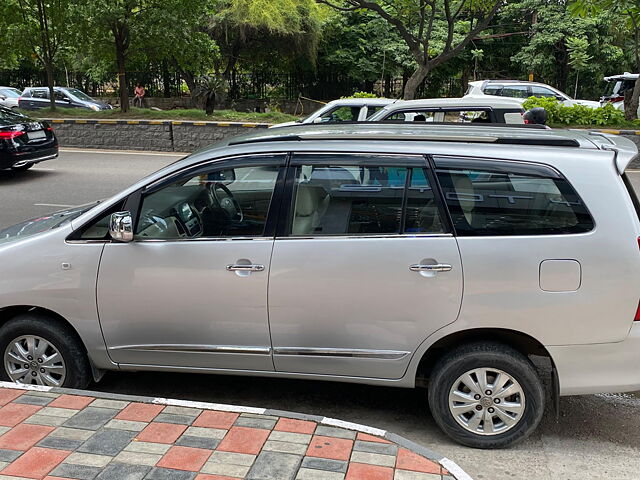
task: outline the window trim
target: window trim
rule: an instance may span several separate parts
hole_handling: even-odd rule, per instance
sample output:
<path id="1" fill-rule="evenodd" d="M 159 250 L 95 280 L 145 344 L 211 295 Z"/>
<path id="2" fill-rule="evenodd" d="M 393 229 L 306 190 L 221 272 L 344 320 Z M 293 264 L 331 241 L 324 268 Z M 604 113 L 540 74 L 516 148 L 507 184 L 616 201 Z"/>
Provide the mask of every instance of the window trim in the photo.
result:
<path id="1" fill-rule="evenodd" d="M 340 152 L 320 151 L 306 152 L 292 152 L 287 170 L 285 186 L 275 238 L 279 240 L 328 239 L 339 240 L 355 239 L 412 238 L 453 237 L 452 223 L 448 212 L 443 204 L 443 197 L 427 155 L 421 154 L 403 154 L 379 152 Z M 304 165 L 371 166 L 390 166 L 389 158 L 398 163 L 399 167 L 410 169 L 420 168 L 424 170 L 433 192 L 443 230 L 436 233 L 398 233 L 386 234 L 378 233 L 370 234 L 300 235 L 292 235 L 293 210 L 295 206 L 294 195 L 297 168 Z M 402 211 L 401 228 L 404 228 L 408 192 L 406 187 L 412 175 L 407 175 L 402 204 Z M 339 158 L 333 162 L 328 163 L 325 159 L 317 159 L 309 157 L 328 156 Z"/>

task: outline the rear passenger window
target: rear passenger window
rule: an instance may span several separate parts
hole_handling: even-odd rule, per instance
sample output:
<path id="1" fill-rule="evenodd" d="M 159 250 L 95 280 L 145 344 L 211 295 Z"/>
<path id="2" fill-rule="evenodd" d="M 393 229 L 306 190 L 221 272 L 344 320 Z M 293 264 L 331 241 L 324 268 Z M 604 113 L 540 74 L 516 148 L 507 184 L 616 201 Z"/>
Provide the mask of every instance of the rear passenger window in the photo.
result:
<path id="1" fill-rule="evenodd" d="M 293 197 L 293 208 L 290 234 L 295 235 L 362 235 L 416 233 L 442 233 L 442 226 L 433 191 L 423 168 L 393 165 L 360 166 L 356 165 L 303 165 L 296 167 Z"/>
<path id="2" fill-rule="evenodd" d="M 548 178 L 534 174 L 529 175 L 523 172 L 511 173 L 500 171 L 448 168 L 438 168 L 437 173 L 457 234 L 461 236 L 514 235 L 540 235 L 582 233 L 593 229 L 594 223 L 584 203 L 567 181 L 562 178 Z"/>

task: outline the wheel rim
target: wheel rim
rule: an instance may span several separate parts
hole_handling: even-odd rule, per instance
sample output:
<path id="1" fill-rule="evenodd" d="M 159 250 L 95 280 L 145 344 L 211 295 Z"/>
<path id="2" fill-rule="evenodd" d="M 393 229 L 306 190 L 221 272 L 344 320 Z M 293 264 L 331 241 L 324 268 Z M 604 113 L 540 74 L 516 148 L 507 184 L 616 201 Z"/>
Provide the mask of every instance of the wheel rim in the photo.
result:
<path id="1" fill-rule="evenodd" d="M 469 432 L 479 435 L 496 435 L 501 434 L 515 427 L 522 419 L 525 409 L 525 395 L 523 389 L 516 379 L 502 370 L 491 368 L 477 368 L 466 372 L 454 382 L 449 392 L 448 403 L 449 409 L 456 422 Z"/>
<path id="2" fill-rule="evenodd" d="M 66 375 L 66 366 L 62 355 L 57 347 L 50 342 L 41 337 L 33 335 L 26 335 L 17 338 L 10 342 L 4 353 L 4 363 L 6 371 L 11 380 L 17 383 L 42 385 L 59 387 L 63 385 Z"/>

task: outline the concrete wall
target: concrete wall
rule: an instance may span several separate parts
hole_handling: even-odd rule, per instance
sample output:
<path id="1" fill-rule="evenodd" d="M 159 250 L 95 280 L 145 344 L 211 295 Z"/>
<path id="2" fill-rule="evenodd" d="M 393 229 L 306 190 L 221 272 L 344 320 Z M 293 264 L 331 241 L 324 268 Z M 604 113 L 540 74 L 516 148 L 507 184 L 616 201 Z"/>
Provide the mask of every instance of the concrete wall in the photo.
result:
<path id="1" fill-rule="evenodd" d="M 57 136 L 61 147 L 70 147 L 129 150 L 192 152 L 206 146 L 231 137 L 249 133 L 258 128 L 267 128 L 268 124 L 224 122 L 200 122 L 125 120 L 47 119 L 52 125 Z"/>

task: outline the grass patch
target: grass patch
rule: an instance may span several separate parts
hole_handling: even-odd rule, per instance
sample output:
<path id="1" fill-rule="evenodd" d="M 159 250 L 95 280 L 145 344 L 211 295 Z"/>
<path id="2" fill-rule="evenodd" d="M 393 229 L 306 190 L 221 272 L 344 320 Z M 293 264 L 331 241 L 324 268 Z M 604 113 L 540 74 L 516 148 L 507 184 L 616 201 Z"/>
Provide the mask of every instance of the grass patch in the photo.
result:
<path id="1" fill-rule="evenodd" d="M 49 108 L 28 111 L 19 110 L 26 115 L 35 118 L 77 118 L 100 119 L 146 119 L 167 120 L 220 121 L 263 123 L 277 123 L 297 120 L 299 117 L 279 112 L 258 113 L 254 112 L 242 112 L 231 110 L 219 110 L 208 116 L 203 110 L 195 109 L 179 109 L 159 111 L 132 107 L 126 114 L 117 109 L 96 112 L 88 109 L 79 109 L 57 108 L 54 112 Z"/>

